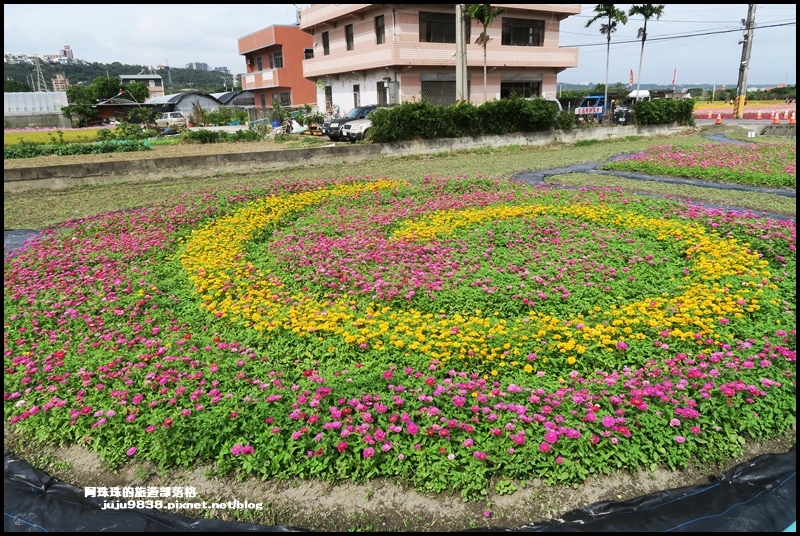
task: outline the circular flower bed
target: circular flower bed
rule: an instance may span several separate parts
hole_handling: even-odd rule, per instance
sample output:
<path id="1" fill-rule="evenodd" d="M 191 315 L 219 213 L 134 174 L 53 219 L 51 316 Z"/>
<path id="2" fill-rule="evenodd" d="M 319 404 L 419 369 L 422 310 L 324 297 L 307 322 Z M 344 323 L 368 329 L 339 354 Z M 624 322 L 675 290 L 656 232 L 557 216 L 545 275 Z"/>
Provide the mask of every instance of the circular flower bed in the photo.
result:
<path id="1" fill-rule="evenodd" d="M 724 460 L 738 453 L 746 439 L 764 440 L 785 431 L 795 420 L 795 224 L 635 197 L 611 190 L 563 191 L 477 177 L 429 178 L 420 181 L 360 180 L 275 183 L 263 189 L 200 195 L 130 212 L 107 214 L 65 224 L 5 263 L 5 421 L 41 439 L 85 443 L 113 465 L 141 458 L 165 467 L 214 462 L 219 470 L 268 478 L 366 479 L 381 476 L 402 478 L 424 491 L 460 490 L 465 498 L 479 498 L 493 476 L 570 483 L 620 468 L 683 467 L 691 460 Z"/>

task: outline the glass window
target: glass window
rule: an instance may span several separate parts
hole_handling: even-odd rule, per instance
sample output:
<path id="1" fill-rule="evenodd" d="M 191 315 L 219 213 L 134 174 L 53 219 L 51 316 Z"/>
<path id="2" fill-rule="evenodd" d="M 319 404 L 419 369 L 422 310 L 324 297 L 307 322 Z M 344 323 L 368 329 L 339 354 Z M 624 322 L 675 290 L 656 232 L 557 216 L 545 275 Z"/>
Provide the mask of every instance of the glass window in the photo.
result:
<path id="1" fill-rule="evenodd" d="M 257 59 L 257 70 L 259 71 L 263 70 L 262 56 L 257 56 L 256 61 Z"/>
<path id="2" fill-rule="evenodd" d="M 308 48 L 304 49 L 304 59 L 306 60 L 315 58 L 314 57 L 314 53 L 313 48 Z"/>
<path id="3" fill-rule="evenodd" d="M 360 85 L 356 84 L 354 85 L 353 85 L 354 107 L 356 107 L 360 106 Z"/>
<path id="4" fill-rule="evenodd" d="M 502 45 L 521 46 L 543 46 L 544 34 L 544 21 L 539 20 L 517 19 L 504 17 L 502 21 Z"/>
<path id="5" fill-rule="evenodd" d="M 323 32 L 322 35 L 322 39 L 323 49 L 324 55 L 330 55 L 330 49 L 329 32 Z"/>
<path id="6" fill-rule="evenodd" d="M 266 93 L 261 93 L 260 96 L 260 102 L 261 108 L 265 108 L 267 107 L 266 98 Z"/>
<path id="7" fill-rule="evenodd" d="M 346 46 L 347 50 L 354 50 L 354 34 L 353 25 L 351 24 L 345 26 L 345 32 Z"/>
<path id="8" fill-rule="evenodd" d="M 501 99 L 508 98 L 515 96 L 526 98 L 535 97 L 539 97 L 541 93 L 541 82 L 537 81 L 508 81 L 506 82 L 501 82 L 501 90 L 500 95 Z"/>
<path id="9" fill-rule="evenodd" d="M 325 96 L 325 102 L 326 110 L 329 114 L 333 112 L 332 91 L 332 86 L 325 86 L 324 90 Z"/>
<path id="10" fill-rule="evenodd" d="M 456 43 L 456 18 L 454 13 L 446 13 L 424 12 L 419 12 L 419 42 Z M 464 19 L 465 27 L 465 38 L 468 43 L 470 40 L 470 31 L 469 20 L 466 16 Z"/>
<path id="11" fill-rule="evenodd" d="M 271 63 L 275 66 L 271 68 L 282 68 L 284 67 L 282 54 L 282 50 L 279 50 L 271 54 Z"/>
<path id="12" fill-rule="evenodd" d="M 385 43 L 385 28 L 384 15 L 381 15 L 374 18 L 375 27 L 376 44 L 380 45 Z"/>
<path id="13" fill-rule="evenodd" d="M 291 92 L 289 91 L 285 91 L 280 93 L 280 101 L 281 105 L 286 106 L 290 106 L 291 104 Z"/>

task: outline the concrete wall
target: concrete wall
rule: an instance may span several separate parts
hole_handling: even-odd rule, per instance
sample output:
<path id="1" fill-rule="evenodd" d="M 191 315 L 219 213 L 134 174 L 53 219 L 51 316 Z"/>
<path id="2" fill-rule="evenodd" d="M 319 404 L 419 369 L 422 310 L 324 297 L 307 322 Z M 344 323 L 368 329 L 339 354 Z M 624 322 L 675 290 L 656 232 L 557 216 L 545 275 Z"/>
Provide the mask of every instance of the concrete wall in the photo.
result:
<path id="1" fill-rule="evenodd" d="M 387 144 L 350 145 L 276 151 L 272 151 L 95 163 L 89 164 L 67 164 L 42 167 L 4 169 L 4 193 L 15 193 L 36 189 L 60 190 L 82 185 L 161 180 L 173 177 L 201 177 L 221 173 L 255 173 L 259 171 L 306 165 L 324 164 L 336 161 L 356 162 L 390 156 L 432 154 L 449 151 L 514 145 L 527 146 L 542 146 L 557 142 L 570 144 L 583 140 L 614 139 L 632 136 L 651 136 L 673 133 L 682 130 L 682 126 L 620 126 L 498 136 L 491 136 L 409 141 Z"/>

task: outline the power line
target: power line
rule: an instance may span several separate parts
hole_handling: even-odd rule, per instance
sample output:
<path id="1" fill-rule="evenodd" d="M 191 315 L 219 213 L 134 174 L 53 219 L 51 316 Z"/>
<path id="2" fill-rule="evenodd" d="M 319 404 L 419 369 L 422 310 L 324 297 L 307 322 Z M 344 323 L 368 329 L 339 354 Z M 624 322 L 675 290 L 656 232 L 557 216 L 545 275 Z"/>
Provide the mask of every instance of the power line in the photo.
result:
<path id="1" fill-rule="evenodd" d="M 647 42 L 687 38 L 719 34 L 738 32 L 742 31 L 741 26 L 734 29 L 713 31 L 680 35 L 657 37 L 648 37 Z M 770 28 L 796 25 L 796 22 L 757 26 L 753 28 L 754 30 Z M 641 43 L 641 39 L 632 39 L 628 40 L 618 40 L 612 42 L 612 46 L 616 45 L 637 43 Z M 600 43 L 593 43 L 578 45 L 561 45 L 569 48 L 573 47 L 606 46 L 607 43 L 604 42 Z"/>

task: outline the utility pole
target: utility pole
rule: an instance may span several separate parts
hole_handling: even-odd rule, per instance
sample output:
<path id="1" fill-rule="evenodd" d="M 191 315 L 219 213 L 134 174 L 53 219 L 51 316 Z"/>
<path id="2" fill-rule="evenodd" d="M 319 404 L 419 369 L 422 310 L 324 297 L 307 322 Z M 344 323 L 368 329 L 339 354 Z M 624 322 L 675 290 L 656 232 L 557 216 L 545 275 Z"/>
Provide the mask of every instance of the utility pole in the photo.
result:
<path id="1" fill-rule="evenodd" d="M 464 4 L 456 4 L 456 102 L 468 101 L 467 76 L 466 34 L 464 24 Z"/>
<path id="2" fill-rule="evenodd" d="M 737 96 L 735 100 L 733 117 L 736 119 L 742 119 L 745 104 L 747 88 L 747 78 L 754 34 L 756 4 L 749 4 L 747 19 L 742 21 L 745 26 L 743 38 L 738 42 L 743 45 L 739 70 L 739 74 L 737 86 Z"/>

